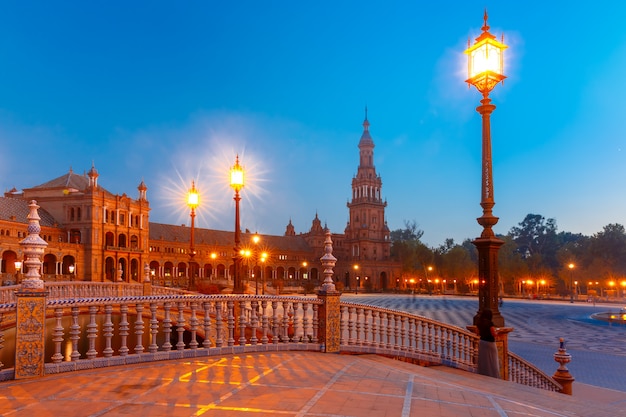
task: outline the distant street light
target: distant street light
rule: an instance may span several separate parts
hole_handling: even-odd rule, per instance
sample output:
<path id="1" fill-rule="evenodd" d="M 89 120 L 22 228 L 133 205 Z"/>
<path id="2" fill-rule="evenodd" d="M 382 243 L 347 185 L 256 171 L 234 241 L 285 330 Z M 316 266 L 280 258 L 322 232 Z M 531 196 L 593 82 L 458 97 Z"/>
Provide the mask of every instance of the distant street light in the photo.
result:
<path id="1" fill-rule="evenodd" d="M 191 188 L 188 192 L 187 197 L 187 204 L 190 209 L 191 224 L 190 231 L 190 250 L 189 257 L 190 255 L 189 274 L 190 276 L 189 289 L 196 290 L 195 280 L 194 259 L 196 253 L 194 243 L 194 236 L 195 218 L 196 214 L 195 211 L 199 204 L 199 193 L 195 187 L 195 183 L 192 179 L 192 184 Z"/>
<path id="2" fill-rule="evenodd" d="M 234 245 L 233 268 L 234 276 L 233 293 L 237 294 L 241 294 L 244 292 L 243 283 L 240 275 L 241 263 L 242 260 L 240 252 L 240 220 L 239 203 L 241 199 L 240 194 L 241 189 L 244 187 L 244 169 L 239 163 L 238 155 L 237 154 L 235 165 L 230 170 L 230 185 L 235 192 L 234 201 L 235 199 L 235 218 Z"/>
<path id="3" fill-rule="evenodd" d="M 476 220 L 483 228 L 481 236 L 472 242 L 477 247 L 478 253 L 479 299 L 479 308 L 477 314 L 473 318 L 476 325 L 484 309 L 490 309 L 493 313 L 493 321 L 496 326 L 504 327 L 504 319 L 500 313 L 498 299 L 499 286 L 498 265 L 498 249 L 505 243 L 496 237 L 492 229 L 499 219 L 491 213 L 495 203 L 492 170 L 491 137 L 490 132 L 490 116 L 495 108 L 488 95 L 494 87 L 506 78 L 503 72 L 503 54 L 507 46 L 503 43 L 497 41 L 495 36 L 490 33 L 487 23 L 488 16 L 485 10 L 483 31 L 472 46 L 468 44 L 468 48 L 465 52 L 468 56 L 468 76 L 467 83 L 476 87 L 483 96 L 481 103 L 476 109 L 482 117 L 482 168 L 481 205 L 483 209 L 483 215 Z"/>
<path id="4" fill-rule="evenodd" d="M 568 266 L 570 273 L 570 303 L 572 303 L 574 302 L 574 298 L 573 279 L 573 269 L 575 268 L 575 264 L 571 263 L 569 263 Z"/>
<path id="5" fill-rule="evenodd" d="M 14 264 L 16 273 L 16 277 L 15 278 L 16 284 L 19 284 L 20 280 L 20 273 L 22 266 L 22 262 L 20 261 L 15 261 Z"/>

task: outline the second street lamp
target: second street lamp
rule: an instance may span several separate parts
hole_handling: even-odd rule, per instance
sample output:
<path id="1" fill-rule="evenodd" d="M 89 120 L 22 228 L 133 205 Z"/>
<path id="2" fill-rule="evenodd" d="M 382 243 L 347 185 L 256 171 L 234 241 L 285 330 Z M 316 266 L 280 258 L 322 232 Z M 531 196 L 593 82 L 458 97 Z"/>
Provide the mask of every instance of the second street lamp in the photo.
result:
<path id="1" fill-rule="evenodd" d="M 573 279 L 573 269 L 575 268 L 575 264 L 573 263 L 569 263 L 568 266 L 570 273 L 570 303 L 572 303 L 574 302 L 574 298 Z"/>
<path id="2" fill-rule="evenodd" d="M 238 155 L 237 154 L 235 165 L 230 170 L 230 185 L 235 192 L 234 201 L 235 199 L 235 220 L 234 243 L 233 270 L 234 276 L 233 293 L 238 294 L 242 294 L 244 291 L 242 279 L 240 275 L 242 257 L 240 253 L 241 249 L 240 244 L 240 224 L 239 203 L 241 199 L 240 194 L 241 189 L 244 187 L 244 169 L 239 163 Z"/>
<path id="3" fill-rule="evenodd" d="M 195 212 L 196 209 L 199 205 L 199 194 L 195 186 L 195 181 L 192 180 L 192 184 L 191 188 L 188 192 L 187 197 L 187 204 L 190 209 L 191 224 L 190 231 L 190 250 L 189 257 L 190 255 L 189 272 L 190 277 L 189 288 L 191 290 L 196 290 L 195 279 L 195 270 L 194 266 L 195 261 L 194 258 L 196 253 L 194 244 Z"/>
<path id="4" fill-rule="evenodd" d="M 507 46 L 503 43 L 497 41 L 495 36 L 490 33 L 487 23 L 488 16 L 485 10 L 483 31 L 472 46 L 468 44 L 468 48 L 465 52 L 468 56 L 468 76 L 467 83 L 476 87 L 483 96 L 481 103 L 476 109 L 482 117 L 482 166 L 481 205 L 483 209 L 483 215 L 476 220 L 483 228 L 481 236 L 472 242 L 477 247 L 478 255 L 479 301 L 479 309 L 474 318 L 475 325 L 484 309 L 490 309 L 493 313 L 493 322 L 498 327 L 504 327 L 504 319 L 499 310 L 498 299 L 499 285 L 498 268 L 498 250 L 505 243 L 494 235 L 492 228 L 498 221 L 498 217 L 493 216 L 492 210 L 495 203 L 492 170 L 492 162 L 490 124 L 490 116 L 495 108 L 488 95 L 495 86 L 506 78 L 503 72 L 503 54 Z"/>

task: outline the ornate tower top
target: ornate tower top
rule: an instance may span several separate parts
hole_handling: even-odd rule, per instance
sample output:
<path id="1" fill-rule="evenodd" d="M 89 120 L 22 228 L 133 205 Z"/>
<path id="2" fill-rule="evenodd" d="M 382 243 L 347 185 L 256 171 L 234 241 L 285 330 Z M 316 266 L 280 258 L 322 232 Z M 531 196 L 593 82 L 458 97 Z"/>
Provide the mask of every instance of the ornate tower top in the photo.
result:
<path id="1" fill-rule="evenodd" d="M 286 227 L 285 236 L 294 236 L 296 235 L 295 230 L 295 228 L 292 223 L 291 219 L 290 219 L 288 224 Z"/>
<path id="2" fill-rule="evenodd" d="M 147 189 L 148 189 L 142 178 L 142 180 L 141 182 L 138 186 L 139 196 L 139 200 L 147 200 Z"/>

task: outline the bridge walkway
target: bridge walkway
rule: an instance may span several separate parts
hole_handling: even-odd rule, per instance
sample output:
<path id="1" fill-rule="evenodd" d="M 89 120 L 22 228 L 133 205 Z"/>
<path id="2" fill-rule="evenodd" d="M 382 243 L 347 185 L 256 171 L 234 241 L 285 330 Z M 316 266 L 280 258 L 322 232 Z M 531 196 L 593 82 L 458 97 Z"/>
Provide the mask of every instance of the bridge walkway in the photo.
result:
<path id="1" fill-rule="evenodd" d="M 312 352 L 265 352 L 187 360 L 155 362 L 50 375 L 39 378 L 3 382 L 0 391 L 0 416 L 35 415 L 39 417 L 53 416 L 82 417 L 137 415 L 156 416 L 247 416 L 348 417 L 512 416 L 557 417 L 561 416 L 612 417 L 626 414 L 626 393 L 575 383 L 573 397 L 441 366 L 426 368 L 374 355 L 343 355 Z"/>

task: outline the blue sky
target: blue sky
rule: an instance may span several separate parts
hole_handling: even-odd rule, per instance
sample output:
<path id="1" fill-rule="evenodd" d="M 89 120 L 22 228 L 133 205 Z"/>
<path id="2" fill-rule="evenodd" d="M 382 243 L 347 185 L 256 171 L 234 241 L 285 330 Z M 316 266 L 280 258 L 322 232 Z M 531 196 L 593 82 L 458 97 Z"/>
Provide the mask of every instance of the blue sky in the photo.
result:
<path id="1" fill-rule="evenodd" d="M 481 94 L 465 85 L 467 39 L 479 36 L 484 7 L 488 8 L 491 33 L 505 36 L 507 80 L 493 92 L 492 130 L 497 233 L 506 233 L 530 212 L 556 218 L 559 230 L 592 235 L 610 223 L 626 224 L 625 162 L 626 102 L 626 5 L 601 1 L 594 6 L 568 2 L 441 1 L 333 2 L 247 1 L 188 1 L 4 2 L 0 16 L 0 187 L 28 188 L 64 174 L 70 167 L 82 174 L 94 163 L 100 174 L 100 184 L 112 192 L 137 197 L 137 186 L 143 178 L 148 187 L 152 221 L 177 224 L 190 223 L 183 195 L 194 178 L 201 192 L 198 227 L 233 230 L 233 194 L 228 185 L 228 169 L 238 153 L 247 171 L 247 183 L 242 193 L 242 228 L 280 235 L 291 218 L 297 232 L 307 232 L 316 213 L 333 232 L 343 232 L 348 218 L 347 202 L 358 163 L 358 145 L 366 104 L 375 148 L 375 165 L 382 178 L 388 225 L 393 230 L 403 227 L 405 220 L 417 222 L 428 245 L 437 246 L 449 237 L 458 241 L 479 236 L 480 196 L 481 120 L 476 110 Z"/>

